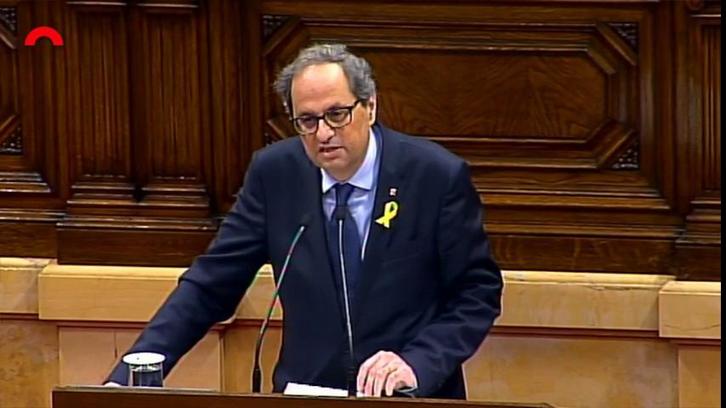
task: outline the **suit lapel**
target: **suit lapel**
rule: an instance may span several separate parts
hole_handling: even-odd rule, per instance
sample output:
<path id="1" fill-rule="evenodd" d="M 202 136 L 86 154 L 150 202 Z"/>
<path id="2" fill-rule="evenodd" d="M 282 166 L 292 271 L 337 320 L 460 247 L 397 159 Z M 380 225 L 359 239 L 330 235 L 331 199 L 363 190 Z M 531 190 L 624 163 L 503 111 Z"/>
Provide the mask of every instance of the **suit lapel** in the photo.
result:
<path id="1" fill-rule="evenodd" d="M 367 292 L 381 270 L 382 261 L 392 240 L 399 230 L 395 228 L 395 219 L 391 220 L 388 228 L 377 221 L 385 214 L 386 204 L 392 201 L 398 202 L 397 192 L 403 185 L 404 181 L 397 164 L 400 148 L 400 141 L 385 128 L 381 126 L 376 126 L 375 130 L 380 136 L 381 147 L 380 152 L 381 156 L 377 182 L 377 187 L 368 239 L 359 284 L 355 296 L 359 306 L 365 301 Z M 358 320 L 359 313 L 363 307 L 354 307 L 354 320 Z M 392 189 L 397 193 L 392 195 Z"/>

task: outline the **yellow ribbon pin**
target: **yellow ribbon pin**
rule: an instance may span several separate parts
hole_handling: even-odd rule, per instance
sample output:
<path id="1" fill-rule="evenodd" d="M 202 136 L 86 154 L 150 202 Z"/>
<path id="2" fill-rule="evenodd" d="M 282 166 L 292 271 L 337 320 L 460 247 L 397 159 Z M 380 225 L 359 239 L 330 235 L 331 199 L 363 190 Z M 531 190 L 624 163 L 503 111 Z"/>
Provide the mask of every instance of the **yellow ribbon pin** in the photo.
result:
<path id="1" fill-rule="evenodd" d="M 380 224 L 386 228 L 390 228 L 390 223 L 392 219 L 396 217 L 398 210 L 398 203 L 395 201 L 390 201 L 385 204 L 384 209 L 384 214 L 380 218 L 376 219 L 376 223 Z"/>

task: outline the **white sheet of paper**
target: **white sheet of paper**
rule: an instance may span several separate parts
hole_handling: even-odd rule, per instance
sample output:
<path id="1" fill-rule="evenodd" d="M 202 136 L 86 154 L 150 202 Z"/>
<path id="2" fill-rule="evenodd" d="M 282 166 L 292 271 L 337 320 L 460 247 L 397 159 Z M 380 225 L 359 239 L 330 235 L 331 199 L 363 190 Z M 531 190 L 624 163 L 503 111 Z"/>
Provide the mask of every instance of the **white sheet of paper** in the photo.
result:
<path id="1" fill-rule="evenodd" d="M 347 397 L 348 393 L 347 390 L 319 386 L 288 382 L 283 392 L 284 395 L 309 396 L 345 397 Z M 364 395 L 359 391 L 356 396 L 361 397 Z"/>

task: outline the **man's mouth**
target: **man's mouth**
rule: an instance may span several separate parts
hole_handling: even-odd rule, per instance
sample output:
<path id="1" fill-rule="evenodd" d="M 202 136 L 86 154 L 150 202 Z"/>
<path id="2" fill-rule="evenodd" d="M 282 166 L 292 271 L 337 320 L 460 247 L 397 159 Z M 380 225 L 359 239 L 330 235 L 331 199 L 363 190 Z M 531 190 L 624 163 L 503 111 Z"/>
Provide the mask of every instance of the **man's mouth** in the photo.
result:
<path id="1" fill-rule="evenodd" d="M 320 153 L 329 153 L 341 148 L 340 146 L 328 146 L 326 147 L 320 147 L 319 150 Z"/>

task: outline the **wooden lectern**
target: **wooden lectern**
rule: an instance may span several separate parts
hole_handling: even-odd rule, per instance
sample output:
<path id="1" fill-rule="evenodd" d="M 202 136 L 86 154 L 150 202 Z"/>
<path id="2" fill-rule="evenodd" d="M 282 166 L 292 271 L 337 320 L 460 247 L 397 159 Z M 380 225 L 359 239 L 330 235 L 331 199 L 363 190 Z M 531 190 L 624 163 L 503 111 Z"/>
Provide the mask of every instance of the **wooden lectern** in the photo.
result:
<path id="1" fill-rule="evenodd" d="M 82 386 L 55 387 L 52 392 L 52 408 L 229 408 L 381 408 L 385 407 L 402 408 L 442 408 L 446 407 L 467 408 L 553 408 L 547 404 L 530 404 L 479 402 L 452 400 L 385 398 L 346 398 L 285 396 L 277 394 L 235 394 L 201 390 L 182 389 L 145 388 Z"/>

